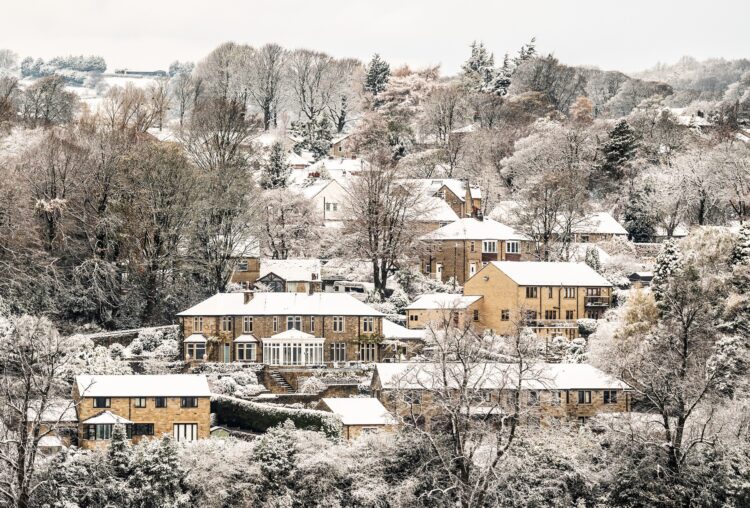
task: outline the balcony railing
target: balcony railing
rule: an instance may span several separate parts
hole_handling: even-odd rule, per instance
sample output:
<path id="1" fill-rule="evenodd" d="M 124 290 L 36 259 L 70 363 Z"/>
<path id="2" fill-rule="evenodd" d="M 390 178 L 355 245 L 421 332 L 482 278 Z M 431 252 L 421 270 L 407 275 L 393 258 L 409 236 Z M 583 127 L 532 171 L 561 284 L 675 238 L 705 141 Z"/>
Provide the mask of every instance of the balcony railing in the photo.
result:
<path id="1" fill-rule="evenodd" d="M 609 307 L 610 303 L 609 297 L 605 296 L 585 296 L 585 306 L 594 307 Z"/>
<path id="2" fill-rule="evenodd" d="M 577 328 L 578 324 L 574 321 L 571 321 L 546 319 L 540 319 L 534 320 L 527 321 L 527 325 L 532 328 Z"/>

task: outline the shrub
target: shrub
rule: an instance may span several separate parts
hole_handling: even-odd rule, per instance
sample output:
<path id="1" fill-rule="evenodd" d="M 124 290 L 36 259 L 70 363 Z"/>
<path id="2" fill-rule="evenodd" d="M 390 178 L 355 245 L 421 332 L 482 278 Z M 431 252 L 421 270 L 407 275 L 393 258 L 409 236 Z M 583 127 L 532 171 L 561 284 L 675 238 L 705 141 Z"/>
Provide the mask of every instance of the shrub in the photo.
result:
<path id="1" fill-rule="evenodd" d="M 321 431 L 331 438 L 339 438 L 342 430 L 341 420 L 334 414 L 318 410 L 290 408 L 247 401 L 223 395 L 214 395 L 211 400 L 212 412 L 216 413 L 218 418 L 221 423 L 257 432 L 263 432 L 284 422 L 288 419 L 292 421 L 298 429 Z"/>
<path id="2" fill-rule="evenodd" d="M 149 328 L 141 330 L 137 338 L 140 339 L 143 345 L 143 350 L 149 352 L 154 351 L 159 345 L 162 341 L 164 337 L 163 333 L 158 330 Z"/>
<path id="3" fill-rule="evenodd" d="M 130 343 L 129 348 L 132 355 L 137 356 L 141 355 L 142 354 L 144 349 L 142 341 L 138 338 L 136 338 Z"/>
<path id="4" fill-rule="evenodd" d="M 169 339 L 169 340 L 165 340 L 155 349 L 154 354 L 157 358 L 165 361 L 175 359 L 179 353 L 177 340 Z"/>
<path id="5" fill-rule="evenodd" d="M 125 349 L 123 345 L 119 343 L 114 343 L 109 346 L 109 354 L 112 359 L 123 359 L 125 355 L 124 354 L 124 349 Z"/>
<path id="6" fill-rule="evenodd" d="M 596 331 L 598 325 L 597 320 L 584 318 L 585 319 L 578 319 L 577 322 L 579 330 L 580 335 L 584 337 L 588 337 L 589 336 Z"/>
<path id="7" fill-rule="evenodd" d="M 325 383 L 318 378 L 314 376 L 310 376 L 305 379 L 300 385 L 299 389 L 300 393 L 307 394 L 316 394 L 324 391 L 326 387 Z"/>

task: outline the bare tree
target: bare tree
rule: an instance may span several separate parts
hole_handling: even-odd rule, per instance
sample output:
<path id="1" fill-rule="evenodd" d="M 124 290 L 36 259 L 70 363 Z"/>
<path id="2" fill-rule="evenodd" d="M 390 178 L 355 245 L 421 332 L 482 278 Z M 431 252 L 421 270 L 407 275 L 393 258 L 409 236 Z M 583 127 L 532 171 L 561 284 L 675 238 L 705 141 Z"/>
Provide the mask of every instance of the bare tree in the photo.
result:
<path id="1" fill-rule="evenodd" d="M 277 44 L 267 44 L 254 52 L 251 59 L 249 92 L 254 103 L 261 110 L 263 125 L 263 129 L 267 131 L 272 125 L 276 128 L 278 119 L 278 109 L 283 90 L 283 80 L 288 56 L 286 51 Z"/>
<path id="2" fill-rule="evenodd" d="M 54 75 L 41 78 L 26 89 L 22 95 L 21 107 L 22 119 L 33 126 L 41 125 L 46 126 L 68 122 L 73 118 L 78 102 L 76 94 L 65 89 L 65 79 L 61 76 Z"/>
<path id="3" fill-rule="evenodd" d="M 318 121 L 331 103 L 335 95 L 336 83 L 334 78 L 335 74 L 335 61 L 329 56 L 323 53 L 306 50 L 297 50 L 290 55 L 288 71 L 289 75 L 288 80 L 300 114 L 309 129 L 313 129 L 313 123 Z M 312 132 L 309 136 L 312 140 Z"/>
<path id="4" fill-rule="evenodd" d="M 266 191 L 263 196 L 263 230 L 264 243 L 269 250 L 273 259 L 285 259 L 289 257 L 305 257 L 313 255 L 313 247 L 319 237 L 319 224 L 316 218 L 318 217 L 309 200 L 303 196 L 283 188 L 275 190 Z"/>
<path id="5" fill-rule="evenodd" d="M 146 91 L 136 87 L 131 82 L 124 87 L 113 87 L 107 91 L 99 111 L 102 123 L 110 130 L 131 131 L 135 133 L 144 133 L 153 125 L 157 115 L 152 102 Z"/>
<path id="6" fill-rule="evenodd" d="M 4 465 L 0 469 L 0 495 L 4 505 L 16 508 L 30 507 L 30 498 L 43 480 L 34 475 L 37 466 L 40 441 L 44 437 L 55 433 L 65 412 L 73 409 L 73 402 L 69 397 L 68 387 L 62 378 L 70 347 L 66 340 L 60 337 L 49 321 L 43 318 L 24 316 L 0 324 L 4 328 L 0 333 L 0 403 L 0 462 Z M 60 397 L 66 397 L 66 401 L 60 402 Z"/>
<path id="7" fill-rule="evenodd" d="M 169 111 L 170 107 L 169 80 L 167 77 L 161 77 L 156 79 L 154 83 L 149 86 L 147 90 L 148 98 L 153 114 L 154 122 L 161 132 L 165 119 Z"/>

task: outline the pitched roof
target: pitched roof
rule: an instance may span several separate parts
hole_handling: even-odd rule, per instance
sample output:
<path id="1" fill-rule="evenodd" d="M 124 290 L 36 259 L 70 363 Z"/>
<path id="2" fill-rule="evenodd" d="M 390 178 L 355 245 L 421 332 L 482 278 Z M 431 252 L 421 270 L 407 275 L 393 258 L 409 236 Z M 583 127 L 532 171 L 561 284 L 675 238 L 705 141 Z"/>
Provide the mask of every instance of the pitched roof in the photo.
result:
<path id="1" fill-rule="evenodd" d="M 301 340 L 315 338 L 315 336 L 311 334 L 295 329 L 290 329 L 283 332 L 278 333 L 269 337 L 272 339 L 294 339 Z"/>
<path id="2" fill-rule="evenodd" d="M 254 335 L 250 334 L 242 334 L 233 340 L 234 343 L 254 343 L 258 342 L 258 341 Z"/>
<path id="3" fill-rule="evenodd" d="M 174 375 L 81 375 L 75 376 L 79 394 L 84 397 L 141 397 L 160 396 L 169 397 L 192 396 L 211 396 L 206 376 L 200 375 L 178 374 Z"/>
<path id="4" fill-rule="evenodd" d="M 416 300 L 406 307 L 407 310 L 430 310 L 453 309 L 465 309 L 483 297 L 481 296 L 466 296 L 458 294 L 442 293 L 421 294 Z"/>
<path id="5" fill-rule="evenodd" d="M 494 261 L 490 263 L 503 272 L 513 281 L 522 286 L 594 286 L 611 287 L 610 282 L 584 263 L 560 262 L 534 262 Z"/>
<path id="6" fill-rule="evenodd" d="M 203 334 L 199 333 L 193 333 L 184 339 L 185 344 L 186 343 L 206 343 L 206 338 Z"/>
<path id="7" fill-rule="evenodd" d="M 446 201 L 436 197 L 427 196 L 420 205 L 421 210 L 418 213 L 417 220 L 424 222 L 432 222 L 451 223 L 459 220 L 459 217 Z"/>
<path id="8" fill-rule="evenodd" d="M 280 293 L 254 293 L 251 299 L 244 304 L 244 293 L 219 293 L 176 315 L 179 316 L 214 316 L 237 315 L 330 315 L 353 316 L 384 316 L 380 312 L 354 298 L 348 294 L 320 292 L 311 294 L 278 292 Z"/>
<path id="9" fill-rule="evenodd" d="M 86 424 L 132 424 L 133 422 L 110 411 L 104 411 L 100 413 L 81 422 L 81 423 Z"/>
<path id="10" fill-rule="evenodd" d="M 630 389 L 627 384 L 588 364 L 561 363 L 557 364 L 540 363 L 529 367 L 524 373 L 521 385 L 524 389 L 550 390 L 599 389 Z M 445 385 L 442 379 L 442 364 L 406 362 L 404 363 L 376 363 L 376 372 L 382 388 L 387 389 L 430 389 Z M 445 370 L 448 374 L 448 384 L 458 386 L 467 376 L 471 386 L 481 389 L 513 389 L 518 384 L 518 368 L 516 364 L 496 363 L 477 363 L 468 370 L 458 364 L 448 364 Z"/>
<path id="11" fill-rule="evenodd" d="M 527 238 L 510 227 L 488 218 L 481 220 L 473 218 L 463 218 L 429 233 L 421 238 L 428 240 L 523 240 Z"/>
<path id="12" fill-rule="evenodd" d="M 322 401 L 332 412 L 340 417 L 344 425 L 383 425 L 396 424 L 397 420 L 391 415 L 378 399 L 361 397 L 359 398 L 323 398 Z"/>
<path id="13" fill-rule="evenodd" d="M 466 193 L 466 182 L 463 180 L 448 178 L 435 178 L 431 179 L 406 179 L 402 181 L 413 183 L 422 188 L 423 192 L 429 195 L 434 196 L 443 186 L 448 189 L 462 201 L 465 201 Z M 481 190 L 478 186 L 470 185 L 469 190 L 472 199 L 481 199 Z"/>
<path id="14" fill-rule="evenodd" d="M 260 266 L 259 279 L 260 279 L 271 273 L 276 275 L 287 282 L 291 281 L 296 282 L 304 281 L 307 282 L 320 280 L 320 269 L 321 265 L 319 259 L 300 258 L 278 259 L 263 258 L 260 262 Z"/>
<path id="15" fill-rule="evenodd" d="M 77 422 L 76 407 L 72 400 L 66 399 L 53 399 L 47 401 L 46 405 L 39 418 L 40 422 Z M 38 409 L 40 405 L 40 401 L 35 401 L 31 403 L 27 413 L 27 421 L 32 421 L 36 419 Z"/>
<path id="16" fill-rule="evenodd" d="M 572 229 L 575 233 L 605 234 L 622 235 L 626 235 L 629 233 L 616 221 L 613 216 L 606 212 L 597 212 L 588 215 L 580 222 L 574 225 Z"/>
<path id="17" fill-rule="evenodd" d="M 405 339 L 422 340 L 424 336 L 424 330 L 409 329 L 387 319 L 383 319 L 382 332 L 386 339 Z"/>

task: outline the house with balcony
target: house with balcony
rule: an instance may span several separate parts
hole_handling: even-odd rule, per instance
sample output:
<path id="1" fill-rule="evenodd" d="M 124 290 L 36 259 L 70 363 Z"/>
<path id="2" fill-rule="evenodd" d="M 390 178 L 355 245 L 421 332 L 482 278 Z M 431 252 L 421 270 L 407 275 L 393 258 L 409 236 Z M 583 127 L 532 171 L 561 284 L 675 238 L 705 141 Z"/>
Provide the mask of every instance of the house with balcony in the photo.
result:
<path id="1" fill-rule="evenodd" d="M 371 391 L 393 415 L 428 426 L 430 421 L 447 408 L 441 404 L 447 392 L 463 390 L 462 409 L 484 419 L 506 416 L 518 409 L 521 424 L 548 424 L 554 421 L 584 424 L 592 417 L 605 413 L 621 413 L 631 411 L 632 390 L 629 385 L 588 364 L 554 364 L 542 363 L 528 366 L 520 376 L 517 364 L 501 363 L 485 363 L 466 366 L 457 364 L 415 363 L 377 363 L 371 382 Z"/>
<path id="2" fill-rule="evenodd" d="M 260 262 L 259 275 L 255 283 L 270 292 L 292 292 L 301 293 L 320 292 L 322 288 L 321 275 L 321 264 L 319 259 L 298 258 L 278 259 L 263 258 Z"/>
<path id="3" fill-rule="evenodd" d="M 151 438 L 158 438 L 165 434 L 171 434 L 177 442 L 208 438 L 210 433 L 210 390 L 206 377 L 202 375 L 180 375 L 76 375 L 73 391 L 78 423 L 78 446 L 88 449 L 106 448 L 109 444 L 114 426 L 118 424 L 125 426 L 128 438 L 133 442 Z"/>
<path id="4" fill-rule="evenodd" d="M 441 281 L 447 281 L 454 279 L 457 285 L 462 285 L 491 261 L 519 261 L 531 259 L 533 255 L 533 242 L 510 227 L 491 219 L 473 218 L 463 218 L 422 236 L 428 247 L 421 260 L 421 269 L 424 274 Z"/>
<path id="5" fill-rule="evenodd" d="M 384 353 L 383 314 L 347 294 L 317 292 L 313 293 L 273 292 L 257 293 L 246 292 L 242 293 L 219 293 L 178 314 L 183 339 L 181 351 L 186 362 L 247 362 L 278 366 L 306 367 L 378 361 Z"/>
<path id="6" fill-rule="evenodd" d="M 577 320 L 582 318 L 599 319 L 611 305 L 612 285 L 603 277 L 584 263 L 556 262 L 521 262 L 493 261 L 488 264 L 464 285 L 464 295 L 481 296 L 475 327 L 479 330 L 489 329 L 501 335 L 515 333 L 519 327 L 529 327 L 540 337 L 562 336 L 572 339 L 578 336 Z"/>
<path id="7" fill-rule="evenodd" d="M 479 312 L 481 296 L 464 296 L 459 294 L 441 293 L 431 293 L 422 295 L 406 307 L 408 329 L 423 329 L 432 325 L 439 329 L 441 325 L 446 324 L 460 328 L 479 319 Z"/>

